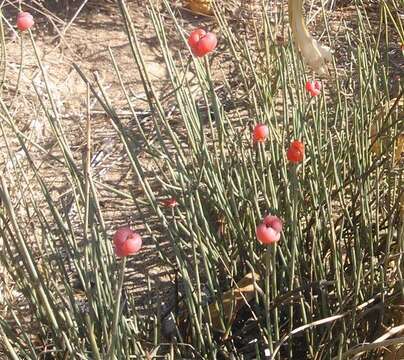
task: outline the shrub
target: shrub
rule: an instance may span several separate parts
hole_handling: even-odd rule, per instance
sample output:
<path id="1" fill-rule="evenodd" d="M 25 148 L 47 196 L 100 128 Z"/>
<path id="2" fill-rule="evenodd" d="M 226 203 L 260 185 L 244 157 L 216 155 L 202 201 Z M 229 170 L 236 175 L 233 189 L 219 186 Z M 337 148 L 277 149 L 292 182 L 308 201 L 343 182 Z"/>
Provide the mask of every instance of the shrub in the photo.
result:
<path id="1" fill-rule="evenodd" d="M 381 322 L 392 321 L 378 317 L 402 294 L 403 219 L 400 215 L 399 164 L 394 155 L 399 137 L 400 99 L 394 101 L 377 134 L 389 135 L 383 152 L 374 153 L 370 129 L 378 107 L 388 97 L 388 63 L 383 62 L 377 46 L 380 41 L 367 21 L 365 8 L 357 5 L 359 34 L 345 33 L 352 61 L 344 76 L 335 64 L 324 91 L 314 97 L 307 93 L 305 67 L 290 43 L 277 45 L 274 25 L 263 10 L 261 26 L 263 34 L 250 43 L 249 33 L 242 35 L 232 28 L 223 12 L 215 6 L 216 18 L 220 28 L 217 51 L 202 58 L 193 57 L 187 47 L 187 35 L 166 1 L 163 15 L 170 17 L 185 51 L 175 52 L 169 45 L 162 15 L 150 2 L 148 7 L 170 81 L 170 92 L 158 95 L 147 71 L 133 23 L 124 0 L 119 5 L 135 63 L 142 80 L 156 135 L 152 140 L 137 115 L 112 50 L 111 61 L 136 124 L 134 129 L 127 128 L 108 98 L 106 90 L 98 77 L 93 82 L 76 66 L 77 70 L 110 119 L 124 146 L 129 163 L 143 194 L 130 196 L 150 238 L 155 242 L 156 252 L 176 274 L 183 287 L 183 299 L 177 312 L 172 310 L 170 327 L 159 316 L 162 307 L 157 303 L 154 315 L 146 317 L 139 315 L 132 294 L 121 293 L 126 259 L 119 273 L 94 182 L 88 170 L 79 168 L 63 135 L 63 127 L 54 109 L 46 109 L 63 155 L 77 213 L 75 220 L 66 208 L 59 209 L 47 186 L 37 173 L 34 180 L 47 204 L 43 210 L 32 192 L 32 185 L 19 175 L 19 192 L 27 187 L 30 197 L 16 204 L 9 190 L 10 179 L 2 177 L 0 197 L 3 203 L 1 235 L 5 242 L 2 261 L 32 312 L 39 336 L 54 357 L 109 358 L 145 357 L 166 351 L 173 358 L 243 358 L 340 358 L 356 352 L 354 345 L 376 341 Z M 14 324 L 1 319 L 0 327 L 6 350 L 12 358 L 38 358 L 37 348 L 17 313 L 13 312 Z M 256 228 L 269 213 L 280 222 L 271 225 L 282 237 L 275 245 L 263 246 L 256 238 Z M 36 167 L 27 148 L 27 141 L 18 130 L 5 104 L 1 101 L 2 117 L 17 138 L 34 171 Z M 84 291 L 84 303 L 77 300 L 66 269 L 68 260 L 77 273 Z M 32 246 L 33 235 L 24 226 L 19 213 L 25 209 L 35 223 L 43 243 Z M 304 143 L 304 153 L 295 164 L 288 161 L 288 148 L 295 138 Z M 252 131 L 256 123 L 269 127 L 266 142 L 253 142 Z M 230 63 L 233 73 L 217 80 L 223 58 Z M 250 296 L 243 298 L 240 279 L 248 279 Z M 195 72 L 198 95 L 186 75 L 191 68 Z M 159 246 L 160 239 L 168 239 L 172 253 L 165 253 Z M 147 166 L 140 159 L 139 142 L 149 161 Z M 175 109 L 176 123 L 168 112 L 167 103 Z M 232 294 L 237 294 L 233 310 L 228 311 Z M 175 206 L 167 205 L 161 198 L 175 199 Z M 387 18 L 382 17 L 380 25 L 387 25 Z M 112 187 L 117 196 L 125 195 Z M 42 270 L 36 259 L 40 254 Z"/>

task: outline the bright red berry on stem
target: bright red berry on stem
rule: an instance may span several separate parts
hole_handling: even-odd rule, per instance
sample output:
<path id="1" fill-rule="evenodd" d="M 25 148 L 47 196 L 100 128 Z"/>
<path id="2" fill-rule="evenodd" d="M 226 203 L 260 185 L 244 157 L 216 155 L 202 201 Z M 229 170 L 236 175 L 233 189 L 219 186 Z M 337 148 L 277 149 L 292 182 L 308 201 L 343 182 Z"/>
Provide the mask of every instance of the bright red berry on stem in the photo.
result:
<path id="1" fill-rule="evenodd" d="M 257 125 L 256 125 L 253 131 L 253 140 L 256 142 L 265 142 L 269 134 L 269 131 L 268 126 L 267 126 L 263 124 L 259 124 Z"/>
<path id="2" fill-rule="evenodd" d="M 123 227 L 118 229 L 114 235 L 113 240 L 115 248 L 115 252 L 116 256 L 120 257 L 124 257 L 135 254 L 139 251 L 142 245 L 142 241 L 140 235 L 132 230 L 128 227 Z"/>
<path id="3" fill-rule="evenodd" d="M 304 144 L 298 140 L 296 140 L 291 143 L 289 148 L 287 151 L 287 159 L 291 162 L 296 164 L 302 161 L 304 157 Z"/>
<path id="4" fill-rule="evenodd" d="M 283 224 L 281 220 L 276 216 L 271 215 L 267 215 L 263 220 L 261 224 L 256 228 L 256 234 L 257 238 L 262 244 L 267 245 L 277 243 L 280 239 L 280 233 L 282 232 Z"/>
<path id="5" fill-rule="evenodd" d="M 319 81 L 315 80 L 313 81 L 307 81 L 306 84 L 306 89 L 313 97 L 319 95 L 321 91 L 321 84 Z"/>
<path id="6" fill-rule="evenodd" d="M 188 38 L 188 43 L 194 55 L 198 57 L 202 57 L 211 52 L 216 48 L 217 44 L 217 39 L 215 34 L 210 32 L 206 32 L 205 30 L 201 29 L 197 29 L 192 31 Z"/>
<path id="7" fill-rule="evenodd" d="M 26 12 L 20 12 L 17 16 L 16 22 L 17 28 L 21 31 L 26 31 L 26 30 L 31 28 L 34 24 L 34 20 L 32 15 L 30 13 Z"/>

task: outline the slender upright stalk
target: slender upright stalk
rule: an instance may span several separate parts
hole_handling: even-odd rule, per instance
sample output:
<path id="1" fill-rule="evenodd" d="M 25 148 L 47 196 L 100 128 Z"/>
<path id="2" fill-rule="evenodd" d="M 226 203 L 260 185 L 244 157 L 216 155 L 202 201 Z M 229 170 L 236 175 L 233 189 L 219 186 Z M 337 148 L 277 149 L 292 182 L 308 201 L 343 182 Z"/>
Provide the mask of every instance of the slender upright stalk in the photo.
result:
<path id="1" fill-rule="evenodd" d="M 118 280 L 116 296 L 115 298 L 116 300 L 113 314 L 113 318 L 111 335 L 108 353 L 107 359 L 113 360 L 115 356 L 114 352 L 117 341 L 118 331 L 119 318 L 121 310 L 121 298 L 125 272 L 126 262 L 126 257 L 124 257 L 121 262 L 121 266 Z"/>

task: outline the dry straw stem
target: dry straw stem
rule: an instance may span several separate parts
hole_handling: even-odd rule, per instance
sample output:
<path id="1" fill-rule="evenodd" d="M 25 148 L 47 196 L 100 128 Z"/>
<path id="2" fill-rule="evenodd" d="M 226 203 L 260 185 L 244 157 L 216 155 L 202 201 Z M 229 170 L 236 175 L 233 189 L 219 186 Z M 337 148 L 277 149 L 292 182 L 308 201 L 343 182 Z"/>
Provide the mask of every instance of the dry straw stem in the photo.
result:
<path id="1" fill-rule="evenodd" d="M 299 50 L 305 62 L 316 72 L 321 75 L 325 75 L 329 73 L 326 64 L 327 62 L 331 61 L 332 55 L 330 49 L 327 47 L 322 45 L 310 35 L 305 23 L 303 13 L 303 0 L 289 0 L 289 17 L 291 30 L 295 41 L 296 46 Z"/>
<path id="2" fill-rule="evenodd" d="M 356 311 L 361 311 L 368 307 L 375 302 L 376 296 L 371 299 L 361 304 L 354 310 L 349 311 L 322 319 L 313 322 L 299 327 L 293 330 L 288 334 L 284 336 L 278 344 L 271 356 L 271 360 L 275 359 L 277 354 L 280 350 L 283 344 L 289 339 L 293 336 L 308 329 L 319 326 L 324 324 L 331 323 L 344 318 L 352 314 Z M 381 347 L 386 343 L 381 341 L 385 339 L 385 337 L 381 337 L 372 344 L 367 345 L 374 345 L 378 340 L 380 341 L 379 346 L 375 346 L 368 350 L 362 348 L 363 344 L 361 346 L 360 350 L 358 350 L 359 346 L 352 349 L 345 353 L 346 354 L 352 355 L 356 354 L 361 351 L 369 351 L 375 348 Z M 401 326 L 399 331 L 392 331 L 395 329 L 391 329 L 388 336 L 395 334 L 401 330 Z M 394 345 L 402 342 L 394 342 L 394 341 L 386 345 Z M 335 360 L 340 359 L 339 357 L 332 359 Z M 391 340 L 397 340 L 396 338 Z"/>
<path id="3" fill-rule="evenodd" d="M 334 360 L 341 359 L 352 359 L 357 358 L 356 356 L 379 348 L 384 347 L 395 345 L 404 344 L 404 337 L 398 337 L 400 338 L 395 338 L 387 340 L 381 341 L 376 341 L 372 343 L 367 343 L 359 345 L 343 354 L 342 357 L 335 357 Z M 355 355 L 355 357 L 351 356 Z"/>

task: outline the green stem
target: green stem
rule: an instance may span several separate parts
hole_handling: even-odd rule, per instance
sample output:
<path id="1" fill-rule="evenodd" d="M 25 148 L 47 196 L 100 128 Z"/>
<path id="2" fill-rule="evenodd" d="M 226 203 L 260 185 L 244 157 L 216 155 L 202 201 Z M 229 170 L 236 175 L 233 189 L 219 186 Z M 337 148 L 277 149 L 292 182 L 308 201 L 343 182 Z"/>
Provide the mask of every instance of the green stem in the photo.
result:
<path id="1" fill-rule="evenodd" d="M 124 278 L 126 263 L 126 257 L 124 257 L 121 263 L 121 267 L 118 281 L 118 285 L 114 310 L 113 317 L 113 325 L 111 334 L 110 345 L 107 358 L 111 360 L 114 359 L 114 349 L 116 344 L 116 340 L 119 321 L 119 316 L 121 308 L 121 295 L 123 286 Z"/>
<path id="2" fill-rule="evenodd" d="M 265 311 L 267 318 L 267 325 L 268 343 L 271 353 L 273 352 L 272 330 L 271 329 L 271 318 L 269 309 L 270 307 L 270 279 L 269 281 L 271 274 L 271 246 L 267 246 L 265 257 L 265 268 L 266 266 L 265 275 Z"/>

